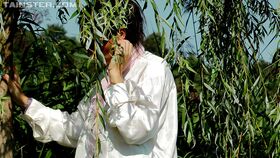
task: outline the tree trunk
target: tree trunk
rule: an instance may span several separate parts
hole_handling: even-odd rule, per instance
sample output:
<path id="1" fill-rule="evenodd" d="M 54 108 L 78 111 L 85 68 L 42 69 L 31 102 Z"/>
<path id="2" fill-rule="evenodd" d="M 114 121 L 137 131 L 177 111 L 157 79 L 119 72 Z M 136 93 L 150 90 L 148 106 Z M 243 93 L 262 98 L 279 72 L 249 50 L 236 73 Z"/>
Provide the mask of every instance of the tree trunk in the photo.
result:
<path id="1" fill-rule="evenodd" d="M 8 99 L 2 99 L 7 93 L 7 85 L 5 82 L 1 81 L 0 84 L 0 90 L 1 106 L 0 104 L 2 111 L 1 109 L 0 122 L 0 158 L 12 158 L 13 156 L 13 143 L 12 124 L 12 106 L 11 101 L 8 97 Z"/>
<path id="2" fill-rule="evenodd" d="M 12 158 L 13 156 L 14 142 L 13 144 L 12 122 L 12 106 L 10 97 L 4 97 L 7 96 L 7 90 L 8 92 L 7 84 L 3 81 L 1 81 L 0 84 L 0 139 L 0 158 Z M 3 65 L 6 67 L 10 68 L 13 66 L 12 51 L 14 36 L 17 30 L 17 23 L 19 15 L 19 8 L 12 8 L 6 7 L 1 14 L 3 20 L 1 24 L 2 25 L 4 26 L 4 30 L 1 30 L 0 35 L 1 35 L 0 39 L 1 45 L 0 50 L 1 48 L 1 54 L 3 61 Z M 12 69 L 7 69 L 9 70 L 9 74 L 13 76 L 13 74 Z M 9 2 L 16 2 L 13 0 L 9 0 Z M 3 67 L 2 68 L 2 72 L 6 73 L 8 72 L 4 72 Z"/>

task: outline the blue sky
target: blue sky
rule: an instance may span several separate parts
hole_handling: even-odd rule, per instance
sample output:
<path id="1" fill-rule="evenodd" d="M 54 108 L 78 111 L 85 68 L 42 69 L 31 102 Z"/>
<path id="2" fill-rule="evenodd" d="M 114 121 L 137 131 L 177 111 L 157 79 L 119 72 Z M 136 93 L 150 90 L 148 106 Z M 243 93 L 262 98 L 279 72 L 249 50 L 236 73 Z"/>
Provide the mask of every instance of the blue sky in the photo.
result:
<path id="1" fill-rule="evenodd" d="M 154 21 L 154 14 L 150 5 L 148 5 L 148 7 L 144 12 L 146 19 L 146 27 L 145 32 L 147 36 L 153 32 L 157 32 L 157 29 Z M 76 19 L 71 19 L 67 22 L 68 23 L 63 25 L 67 32 L 67 35 L 72 37 L 79 38 L 79 32 L 78 23 L 77 25 Z M 61 24 L 59 19 L 57 17 L 57 9 L 53 8 L 48 8 L 49 10 L 49 14 L 43 20 L 42 26 L 45 27 L 49 24 L 54 24 L 52 23 Z M 272 58 L 274 53 L 277 49 L 277 44 L 279 43 L 279 39 L 275 40 L 267 47 L 262 55 L 263 58 L 268 61 L 271 61 Z M 194 29 L 193 23 L 191 19 L 187 25 L 186 32 L 181 39 L 187 36 L 191 36 L 190 40 L 189 41 L 189 46 L 194 50 L 195 50 Z M 163 9 L 165 4 L 165 0 L 155 0 L 157 4 L 157 6 L 162 17 L 167 17 L 168 14 L 171 9 L 170 10 L 170 6 L 165 12 Z M 261 51 L 262 51 L 272 38 L 272 36 L 268 36 L 264 41 L 264 42 L 261 46 Z M 270 0 L 271 4 L 276 8 L 280 8 L 280 1 L 276 0 Z M 74 12 L 75 8 L 67 8 L 70 14 Z M 183 19 L 187 18 L 188 14 L 183 15 Z M 198 40 L 198 45 L 200 40 L 200 39 L 198 35 L 197 36 Z M 198 26 L 198 23 L 196 23 L 195 28 L 199 27 Z"/>

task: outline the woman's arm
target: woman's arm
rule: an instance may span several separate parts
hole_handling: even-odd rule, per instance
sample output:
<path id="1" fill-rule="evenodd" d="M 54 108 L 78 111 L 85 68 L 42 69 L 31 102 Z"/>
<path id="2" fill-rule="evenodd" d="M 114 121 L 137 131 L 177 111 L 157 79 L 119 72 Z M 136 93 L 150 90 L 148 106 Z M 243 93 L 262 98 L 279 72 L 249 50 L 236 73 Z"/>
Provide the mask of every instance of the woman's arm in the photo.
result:
<path id="1" fill-rule="evenodd" d="M 66 146 L 73 147 L 77 146 L 77 142 L 80 132 L 84 125 L 84 119 L 83 115 L 87 111 L 81 107 L 83 106 L 83 100 L 78 107 L 78 110 L 70 115 L 66 112 L 61 111 L 52 109 L 45 106 L 41 103 L 34 99 L 29 99 L 22 91 L 19 80 L 20 80 L 16 74 L 12 80 L 9 75 L 3 75 L 3 79 L 7 82 L 9 90 L 13 100 L 25 111 L 23 118 L 29 123 L 33 130 L 33 134 L 35 138 L 39 141 L 43 142 L 56 141 L 61 144 Z"/>
<path id="2" fill-rule="evenodd" d="M 171 84 L 175 81 L 167 79 L 164 73 L 159 73 L 159 75 L 154 75 L 158 77 L 153 77 L 144 79 L 142 83 L 138 84 L 132 81 L 128 80 L 123 83 L 118 83 L 113 85 L 106 90 L 105 93 L 106 100 L 109 105 L 109 122 L 110 126 L 118 128 L 120 133 L 128 144 L 141 144 L 145 142 L 155 136 L 160 128 L 166 115 L 166 111 L 167 105 L 165 105 L 165 102 L 169 93 L 171 93 L 171 88 L 166 85 Z M 168 75 L 172 75 L 170 72 Z M 170 79 L 174 77 L 171 76 Z"/>
<path id="3" fill-rule="evenodd" d="M 33 130 L 33 135 L 36 140 L 46 143 L 46 142 L 55 141 L 64 146 L 72 147 L 76 147 L 79 136 L 81 131 L 84 127 L 84 120 L 81 113 L 80 109 L 70 115 L 66 112 L 63 112 L 59 110 L 55 110 L 45 106 L 41 103 L 34 99 L 33 98 L 30 105 L 23 116 L 22 115 L 23 119 L 27 121 Z"/>

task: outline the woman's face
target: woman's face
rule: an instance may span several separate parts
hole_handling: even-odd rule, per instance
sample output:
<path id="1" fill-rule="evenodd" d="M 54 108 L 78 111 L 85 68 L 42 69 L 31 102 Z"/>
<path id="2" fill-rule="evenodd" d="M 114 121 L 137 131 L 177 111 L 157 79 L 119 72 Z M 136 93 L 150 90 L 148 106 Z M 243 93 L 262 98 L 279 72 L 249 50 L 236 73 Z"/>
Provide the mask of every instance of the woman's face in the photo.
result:
<path id="1" fill-rule="evenodd" d="M 106 64 L 109 65 L 113 55 L 114 55 L 115 52 L 114 47 L 116 46 L 113 46 L 121 40 L 124 40 L 126 36 L 126 33 L 124 29 L 120 29 L 118 33 L 117 34 L 114 39 L 112 38 L 108 41 L 102 41 L 103 45 L 101 48 L 101 52 L 102 51 L 106 61 Z M 113 41 L 116 40 L 118 41 Z"/>

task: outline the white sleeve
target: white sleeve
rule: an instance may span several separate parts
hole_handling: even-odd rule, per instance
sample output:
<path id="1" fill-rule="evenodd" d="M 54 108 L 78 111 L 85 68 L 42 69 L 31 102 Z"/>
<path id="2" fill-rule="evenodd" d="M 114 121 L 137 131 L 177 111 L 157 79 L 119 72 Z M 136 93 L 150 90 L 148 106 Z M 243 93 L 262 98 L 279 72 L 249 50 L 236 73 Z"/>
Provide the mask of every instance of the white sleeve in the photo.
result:
<path id="1" fill-rule="evenodd" d="M 136 83 L 129 80 L 125 81 L 125 83 L 120 83 L 110 86 L 105 92 L 106 101 L 109 105 L 108 113 L 109 115 L 109 125 L 113 127 L 117 127 L 120 133 L 123 137 L 126 143 L 131 144 L 142 144 L 148 140 L 154 137 L 161 125 L 159 123 L 159 118 L 166 114 L 161 112 L 164 105 L 164 100 L 162 100 L 162 96 L 165 91 L 164 84 L 165 76 L 157 76 L 159 77 L 149 78 L 145 79 L 140 85 Z"/>
<path id="2" fill-rule="evenodd" d="M 82 129 L 84 125 L 84 120 L 83 115 L 80 110 L 78 110 L 70 115 L 66 112 L 63 112 L 59 110 L 55 110 L 45 106 L 41 103 L 34 99 L 33 98 L 30 105 L 22 117 L 27 121 L 33 130 L 33 135 L 36 140 L 43 142 L 57 141 L 60 145 L 71 147 L 76 147 L 79 136 Z"/>

